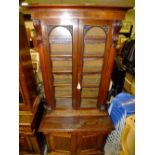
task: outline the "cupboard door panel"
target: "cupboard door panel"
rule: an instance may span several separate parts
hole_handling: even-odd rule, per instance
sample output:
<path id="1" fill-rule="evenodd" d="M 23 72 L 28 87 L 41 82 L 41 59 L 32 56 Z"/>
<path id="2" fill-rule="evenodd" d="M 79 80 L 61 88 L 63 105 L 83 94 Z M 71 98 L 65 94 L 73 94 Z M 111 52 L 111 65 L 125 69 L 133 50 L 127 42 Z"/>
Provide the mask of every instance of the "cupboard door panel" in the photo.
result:
<path id="1" fill-rule="evenodd" d="M 61 150 L 68 151 L 72 148 L 70 148 L 71 144 L 71 139 L 70 138 L 60 137 L 56 137 L 54 138 L 55 142 L 55 146 L 57 150 Z"/>
<path id="2" fill-rule="evenodd" d="M 89 154 L 103 154 L 102 149 L 102 145 L 104 140 L 104 136 L 98 133 L 90 133 L 86 134 L 80 134 L 78 137 L 78 151 L 80 155 Z"/>
<path id="3" fill-rule="evenodd" d="M 53 152 L 64 153 L 70 153 L 71 149 L 71 134 L 65 133 L 60 133 L 58 134 L 54 133 L 48 136 L 49 149 L 53 151 Z"/>
<path id="4" fill-rule="evenodd" d="M 72 154 L 72 155 L 76 154 L 81 155 L 88 154 L 103 153 L 102 151 L 103 147 L 102 145 L 105 139 L 104 135 L 101 134 L 96 132 L 90 132 L 86 133 L 86 132 L 81 133 L 77 132 L 65 132 L 57 133 L 53 132 L 48 135 L 46 135 L 46 139 L 48 143 L 49 152 L 50 151 L 57 153 Z"/>
<path id="5" fill-rule="evenodd" d="M 82 137 L 82 141 L 81 150 L 95 149 L 96 147 L 97 141 L 97 137 L 95 136 L 90 136 L 92 135 L 88 136 L 84 136 Z"/>

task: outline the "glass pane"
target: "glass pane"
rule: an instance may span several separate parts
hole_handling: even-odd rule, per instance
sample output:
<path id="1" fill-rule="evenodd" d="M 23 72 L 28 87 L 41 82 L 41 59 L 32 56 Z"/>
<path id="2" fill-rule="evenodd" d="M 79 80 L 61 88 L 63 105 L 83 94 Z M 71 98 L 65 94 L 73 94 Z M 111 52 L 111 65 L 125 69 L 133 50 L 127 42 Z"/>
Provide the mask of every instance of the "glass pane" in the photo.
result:
<path id="1" fill-rule="evenodd" d="M 69 97 L 67 96 L 71 97 L 72 95 L 72 87 L 70 86 L 65 86 L 63 87 L 55 87 L 55 97 Z"/>
<path id="2" fill-rule="evenodd" d="M 102 68 L 104 60 L 105 45 L 106 41 L 106 34 L 102 28 L 102 27 L 95 26 L 89 27 L 91 26 L 84 26 L 84 49 L 83 54 L 84 58 L 83 59 L 83 70 L 82 87 L 81 98 L 82 96 L 81 103 L 81 108 L 96 108 L 100 82 L 101 80 L 101 76 Z M 85 74 L 88 73 L 90 74 Z"/>
<path id="3" fill-rule="evenodd" d="M 98 97 L 98 90 L 100 89 L 96 88 L 82 88 L 82 97 Z"/>
<path id="4" fill-rule="evenodd" d="M 50 48 L 51 51 L 50 51 L 52 55 L 57 55 L 68 54 L 72 54 L 72 37 L 68 29 L 64 27 L 59 26 L 59 27 L 54 28 L 50 34 L 49 36 Z"/>
<path id="5" fill-rule="evenodd" d="M 99 86 L 100 82 L 101 75 L 99 74 L 89 74 L 91 75 L 87 74 L 89 75 L 83 75 L 82 86 L 89 85 L 94 85 Z"/>
<path id="6" fill-rule="evenodd" d="M 69 26 L 65 26 L 67 27 L 61 26 L 57 26 L 52 29 L 49 35 L 50 50 L 52 67 L 54 82 L 56 106 L 56 108 L 71 108 L 72 106 L 72 74 L 64 74 L 63 72 L 67 71 L 72 72 L 72 36 L 69 29 L 73 27 Z M 66 58 L 65 55 L 70 55 L 70 58 Z M 65 84 L 69 84 L 69 86 L 64 86 Z M 56 72 L 59 72 L 59 74 L 54 73 Z M 57 57 L 60 56 L 62 57 Z"/>
<path id="7" fill-rule="evenodd" d="M 72 54 L 72 50 L 70 49 L 72 49 L 72 45 L 70 44 L 54 44 L 52 45 L 51 43 L 50 47 L 52 56 L 53 55 L 71 55 Z"/>
<path id="8" fill-rule="evenodd" d="M 98 55 L 96 56 L 100 55 L 98 56 L 103 56 L 104 53 L 103 53 L 105 49 L 105 44 L 97 44 L 93 43 L 95 44 L 85 44 L 85 49 L 84 56 L 89 55 L 93 55 L 91 56 L 95 55 L 93 56 Z"/>
<path id="9" fill-rule="evenodd" d="M 85 46 L 84 52 L 84 56 L 87 55 L 98 55 L 102 56 L 104 55 L 105 45 L 106 35 L 104 31 L 101 27 L 93 27 L 91 28 L 86 32 L 84 40 Z M 87 27 L 86 25 L 85 30 Z"/>
<path id="10" fill-rule="evenodd" d="M 66 109 L 70 108 L 68 109 L 72 108 L 72 98 L 56 98 L 56 100 L 57 106 L 55 107 L 60 108 L 64 108 L 62 109 L 68 108 Z"/>
<path id="11" fill-rule="evenodd" d="M 98 99 L 82 99 L 81 102 L 81 108 L 96 108 L 97 104 L 96 106 L 97 100 Z"/>
<path id="12" fill-rule="evenodd" d="M 102 69 L 103 59 L 92 60 L 86 59 L 88 60 L 84 60 L 83 68 L 83 72 L 101 72 Z"/>
<path id="13" fill-rule="evenodd" d="M 61 75 L 54 74 L 54 84 L 72 84 L 72 75 L 61 74 Z"/>
<path id="14" fill-rule="evenodd" d="M 72 71 L 72 61 L 70 60 L 53 60 L 52 63 L 53 61 L 52 65 L 53 63 L 53 72 L 58 71 L 62 72 L 65 71 Z"/>

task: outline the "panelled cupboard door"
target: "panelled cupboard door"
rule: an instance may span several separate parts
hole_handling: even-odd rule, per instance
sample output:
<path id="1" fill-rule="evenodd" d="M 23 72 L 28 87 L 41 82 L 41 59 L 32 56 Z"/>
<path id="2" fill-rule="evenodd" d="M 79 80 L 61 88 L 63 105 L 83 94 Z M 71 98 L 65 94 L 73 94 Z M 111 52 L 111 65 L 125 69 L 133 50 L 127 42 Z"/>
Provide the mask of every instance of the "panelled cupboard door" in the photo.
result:
<path id="1" fill-rule="evenodd" d="M 77 72 L 77 25 L 77 20 L 66 20 L 64 21 L 59 19 L 59 20 L 54 19 L 52 20 L 42 20 L 41 23 L 42 32 L 44 49 L 44 54 L 43 52 L 44 59 L 43 70 L 46 72 L 43 72 L 44 79 L 45 92 L 47 100 L 47 102 L 51 105 L 53 109 L 63 109 L 75 107 L 76 103 L 75 102 L 76 94 Z"/>
<path id="2" fill-rule="evenodd" d="M 102 150 L 103 144 L 105 140 L 105 136 L 99 133 L 73 133 L 69 132 L 55 133 L 54 132 L 46 136 L 46 138 L 48 145 L 48 151 L 56 152 L 62 154 L 60 153 L 64 153 L 72 155 L 79 155 L 90 154 L 94 154 L 99 152 L 103 154 Z"/>
<path id="3" fill-rule="evenodd" d="M 103 81 L 107 78 L 105 73 L 108 69 L 106 66 L 110 53 L 111 38 L 112 28 L 112 22 L 110 21 L 94 20 L 89 20 L 85 19 L 87 20 L 79 20 L 79 34 L 78 38 L 79 42 L 78 48 L 79 46 L 78 53 L 78 82 L 77 91 L 78 89 L 77 96 L 77 103 L 79 108 L 96 108 L 100 107 L 103 103 L 103 98 L 106 98 L 106 94 L 102 94 L 101 88 L 104 87 Z"/>

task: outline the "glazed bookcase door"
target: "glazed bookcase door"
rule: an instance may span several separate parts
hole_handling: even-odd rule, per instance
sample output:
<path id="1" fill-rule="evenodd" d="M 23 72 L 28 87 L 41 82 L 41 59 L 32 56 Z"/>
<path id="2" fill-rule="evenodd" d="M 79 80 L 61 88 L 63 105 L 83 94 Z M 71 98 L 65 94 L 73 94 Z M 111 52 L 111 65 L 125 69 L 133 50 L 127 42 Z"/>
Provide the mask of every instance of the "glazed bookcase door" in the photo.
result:
<path id="1" fill-rule="evenodd" d="M 80 89 L 78 89 L 77 96 L 79 108 L 97 108 L 103 103 L 99 100 L 99 96 L 104 96 L 104 94 L 102 94 L 101 89 L 103 86 L 102 82 L 106 79 L 104 68 L 106 68 L 106 61 L 108 58 L 110 48 L 111 30 L 111 23 L 107 21 L 85 20 L 80 20 L 79 23 L 79 47 L 78 76 L 78 85 L 80 85 Z"/>
<path id="2" fill-rule="evenodd" d="M 47 72 L 45 74 L 51 73 L 50 74 L 48 78 L 49 80 L 50 78 L 50 95 L 52 100 L 51 104 L 54 105 L 51 107 L 58 109 L 70 109 L 74 107 L 75 107 L 76 103 L 75 104 L 76 86 L 76 70 L 77 64 L 76 60 L 77 50 L 77 38 L 76 40 L 77 32 L 77 25 L 76 21 L 71 20 L 63 22 L 63 20 L 53 20 L 47 21 L 47 20 L 42 22 L 42 30 L 44 38 L 43 37 L 43 42 L 45 46 L 45 52 L 44 50 L 45 60 L 48 66 L 44 66 Z M 45 93 L 47 94 L 49 93 L 45 88 Z"/>

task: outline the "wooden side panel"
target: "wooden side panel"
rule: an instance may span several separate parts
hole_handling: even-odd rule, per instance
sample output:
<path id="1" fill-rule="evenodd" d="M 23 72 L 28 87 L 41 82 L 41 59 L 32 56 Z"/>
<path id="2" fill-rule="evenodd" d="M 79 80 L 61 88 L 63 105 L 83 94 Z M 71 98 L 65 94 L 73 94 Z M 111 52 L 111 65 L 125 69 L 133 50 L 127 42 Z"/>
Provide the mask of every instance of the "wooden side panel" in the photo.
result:
<path id="1" fill-rule="evenodd" d="M 36 83 L 34 77 L 33 69 L 31 59 L 29 50 L 29 46 L 27 38 L 26 29 L 24 23 L 24 19 L 22 13 L 20 13 L 19 24 L 19 74 L 20 88 L 20 92 L 23 98 L 23 104 L 20 104 L 20 110 L 28 110 L 32 106 L 33 102 L 37 95 L 36 87 Z"/>
<path id="2" fill-rule="evenodd" d="M 52 82 L 51 70 L 50 65 L 49 57 L 48 53 L 46 49 L 47 43 L 42 44 L 44 43 L 43 42 L 44 38 L 42 37 L 45 37 L 46 29 L 45 25 L 39 20 L 33 20 L 33 23 L 37 33 L 37 45 L 36 49 L 38 50 L 40 55 L 40 59 L 42 74 L 44 83 L 44 87 L 47 103 L 47 109 L 50 110 L 55 108 L 54 93 Z"/>

